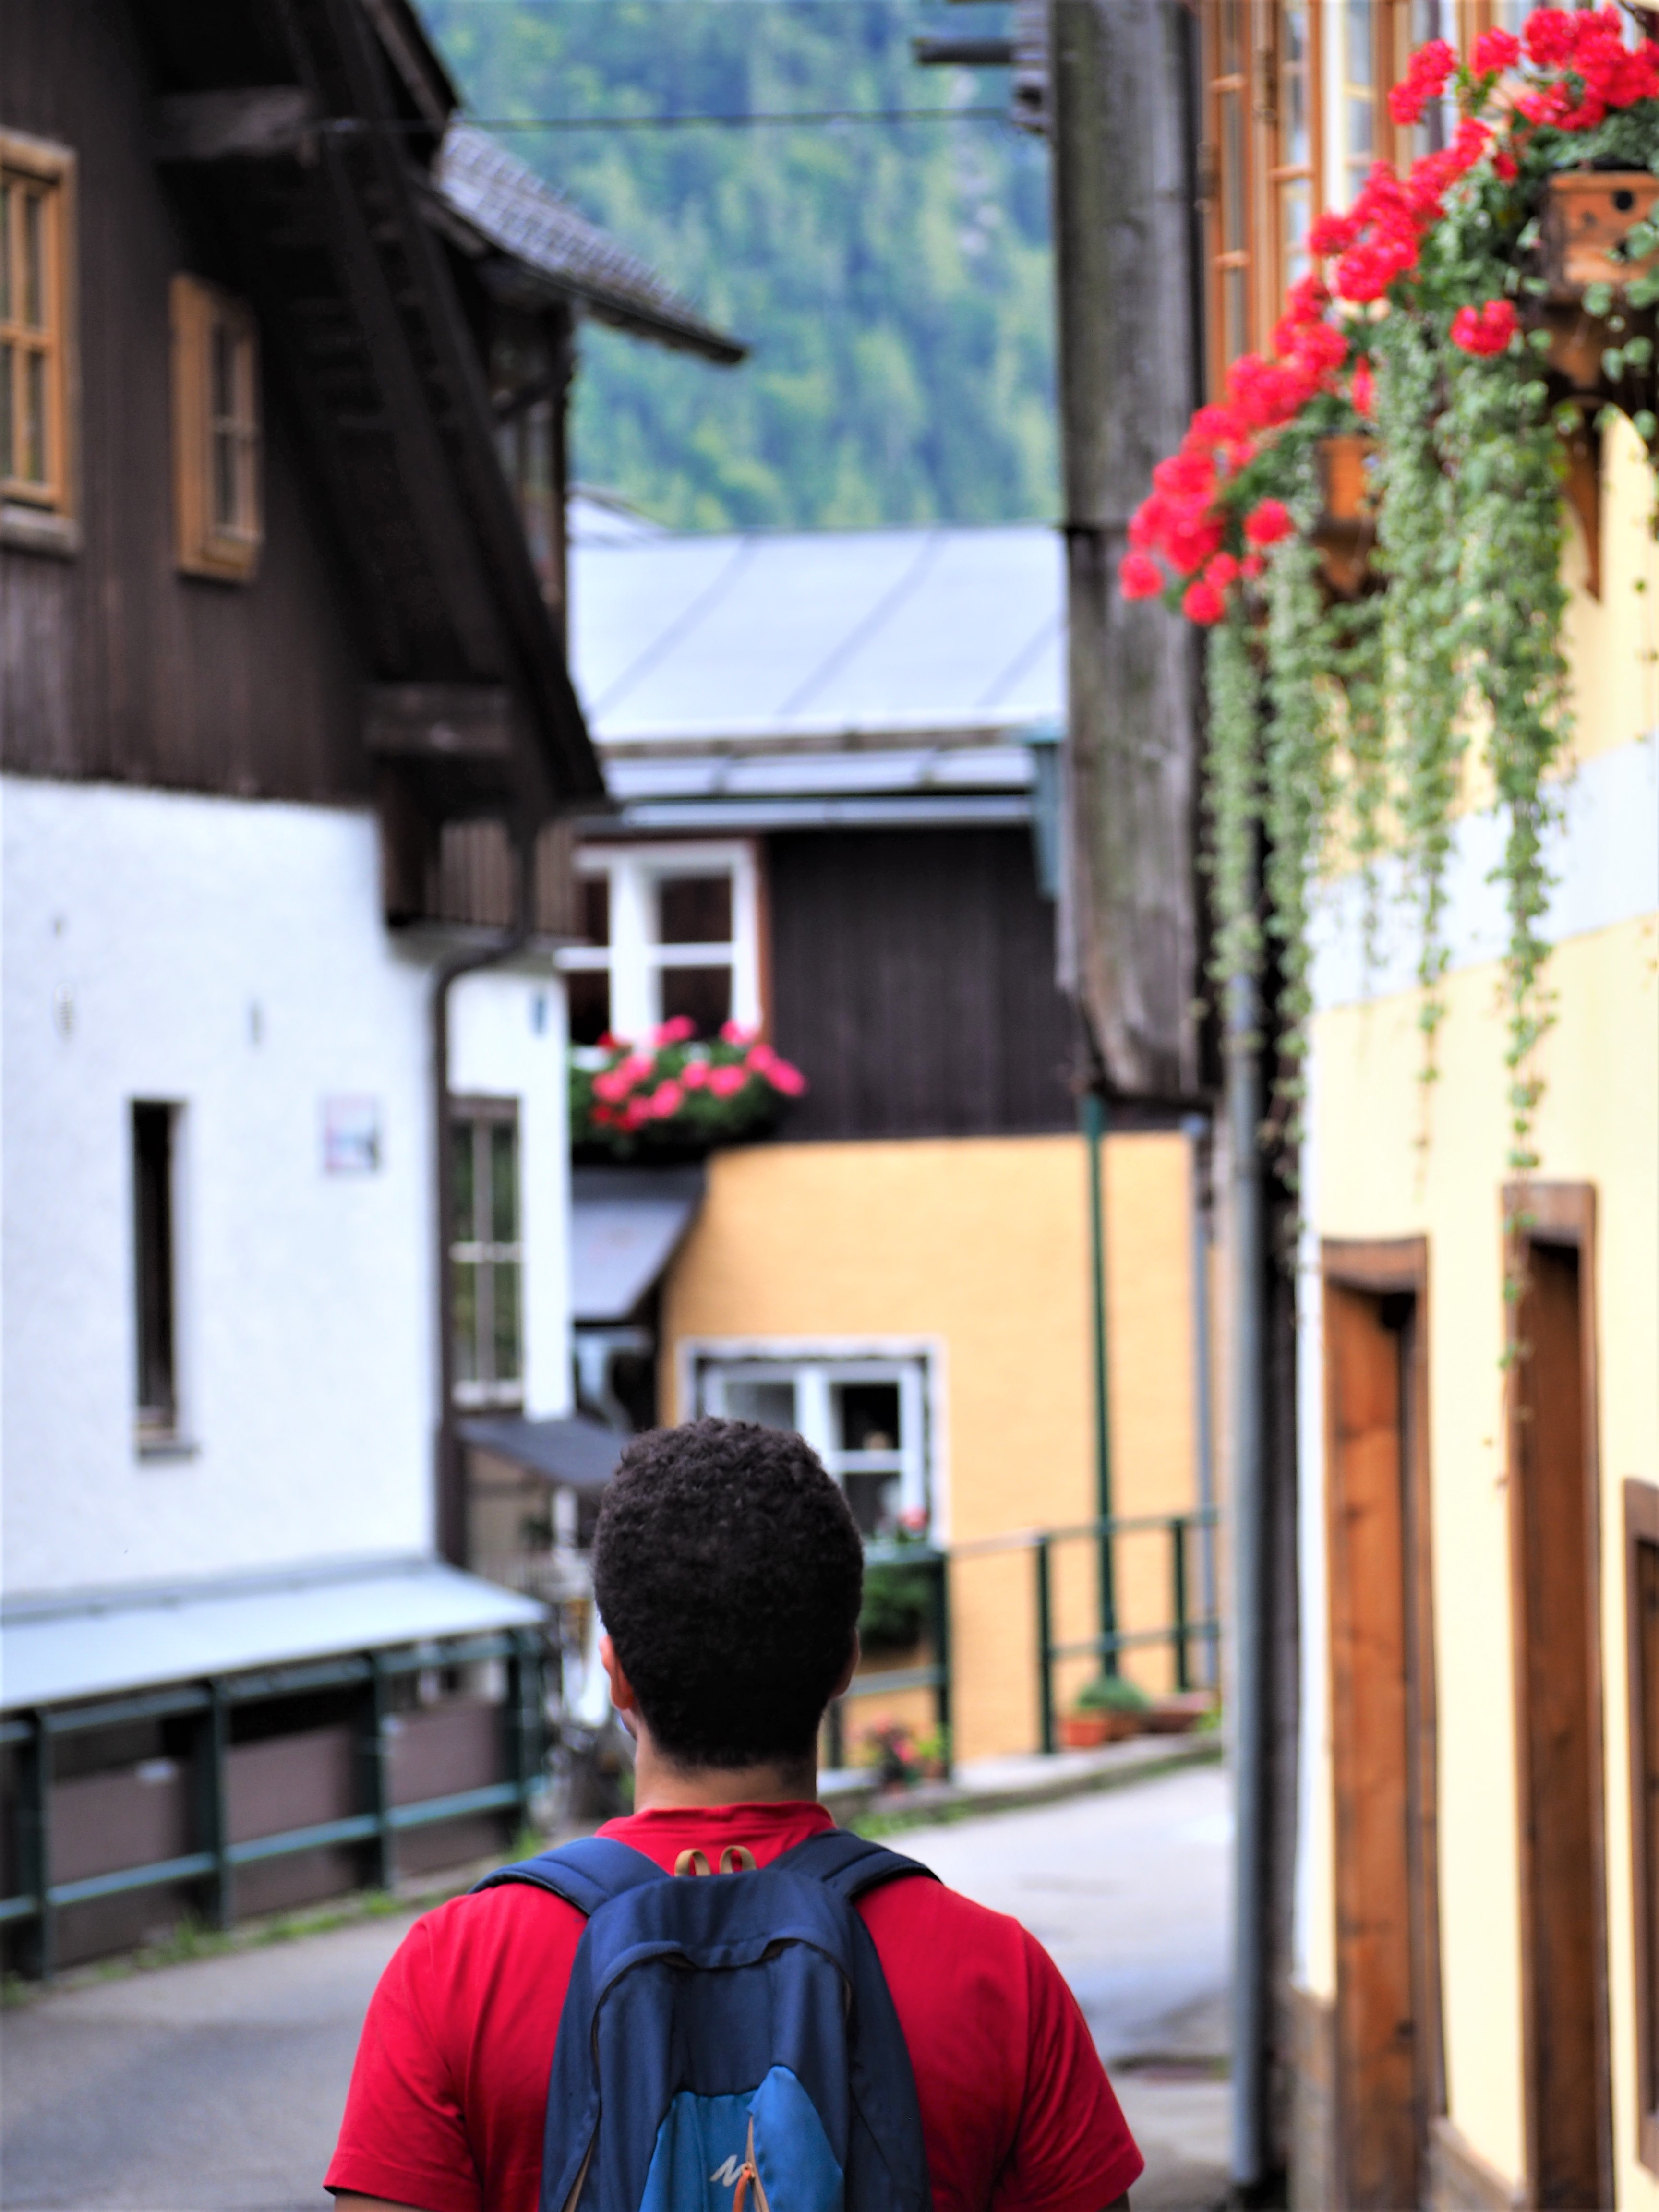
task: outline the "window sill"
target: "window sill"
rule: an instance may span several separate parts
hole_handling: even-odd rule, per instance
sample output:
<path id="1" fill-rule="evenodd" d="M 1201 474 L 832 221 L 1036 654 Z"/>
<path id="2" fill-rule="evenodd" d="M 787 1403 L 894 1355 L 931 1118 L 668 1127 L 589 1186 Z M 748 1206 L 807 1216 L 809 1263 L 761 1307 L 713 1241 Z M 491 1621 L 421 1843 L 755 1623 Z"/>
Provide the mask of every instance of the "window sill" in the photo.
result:
<path id="1" fill-rule="evenodd" d="M 192 1459 L 199 1454 L 200 1446 L 195 1440 L 182 1436 L 138 1436 L 135 1440 L 136 1455 L 143 1462 Z"/>
<path id="2" fill-rule="evenodd" d="M 0 544 L 21 550 L 40 552 L 60 557 L 71 557 L 82 551 L 82 534 L 79 522 L 73 517 L 11 501 L 0 502 Z"/>

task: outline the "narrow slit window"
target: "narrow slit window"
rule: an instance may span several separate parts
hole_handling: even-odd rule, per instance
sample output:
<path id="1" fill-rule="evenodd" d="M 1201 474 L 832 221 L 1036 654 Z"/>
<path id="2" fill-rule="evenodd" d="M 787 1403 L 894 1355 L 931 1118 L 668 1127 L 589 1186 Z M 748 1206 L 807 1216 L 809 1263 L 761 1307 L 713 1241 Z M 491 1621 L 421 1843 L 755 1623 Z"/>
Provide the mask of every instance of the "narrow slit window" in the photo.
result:
<path id="1" fill-rule="evenodd" d="M 260 402 L 257 331 L 246 305 L 195 277 L 181 275 L 172 280 L 171 308 L 173 363 L 173 434 L 177 564 L 183 572 L 230 581 L 249 582 L 256 573 L 263 532 L 260 472 Z"/>
<path id="2" fill-rule="evenodd" d="M 139 1443 L 164 1441 L 176 1435 L 178 1424 L 174 1158 L 176 1109 L 167 1103 L 135 1103 L 131 1110 L 133 1219 L 137 1362 L 135 1414 Z"/>

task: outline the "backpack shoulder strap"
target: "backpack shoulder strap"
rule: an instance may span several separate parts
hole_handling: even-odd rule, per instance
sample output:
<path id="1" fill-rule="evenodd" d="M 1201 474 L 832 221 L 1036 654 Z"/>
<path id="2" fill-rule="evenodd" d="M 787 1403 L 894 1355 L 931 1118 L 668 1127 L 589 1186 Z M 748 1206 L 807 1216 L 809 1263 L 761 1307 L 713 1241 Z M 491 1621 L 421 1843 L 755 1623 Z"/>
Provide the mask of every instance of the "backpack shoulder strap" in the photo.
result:
<path id="1" fill-rule="evenodd" d="M 848 1902 L 892 1880 L 913 1875 L 937 1881 L 938 1877 L 925 1866 L 846 1830 L 836 1828 L 815 1834 L 772 1862 L 776 1869 L 816 1879 Z"/>
<path id="2" fill-rule="evenodd" d="M 544 1888 L 589 1917 L 604 1905 L 631 1889 L 668 1878 L 663 1869 L 645 1855 L 616 1839 L 595 1836 L 580 1838 L 558 1849 L 491 1872 L 473 1886 L 474 1893 L 508 1883 L 522 1883 Z"/>

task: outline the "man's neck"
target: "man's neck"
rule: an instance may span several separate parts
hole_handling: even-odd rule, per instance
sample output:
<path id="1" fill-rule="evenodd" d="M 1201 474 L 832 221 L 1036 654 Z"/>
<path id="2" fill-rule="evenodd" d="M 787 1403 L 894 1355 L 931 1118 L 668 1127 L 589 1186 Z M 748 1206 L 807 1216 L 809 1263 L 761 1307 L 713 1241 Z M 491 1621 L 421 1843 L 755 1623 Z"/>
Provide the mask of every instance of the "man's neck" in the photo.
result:
<path id="1" fill-rule="evenodd" d="M 817 1794 L 816 1759 L 762 1764 L 743 1768 L 685 1767 L 664 1759 L 643 1728 L 636 1731 L 635 1811 L 702 1808 L 744 1803 L 812 1802 Z"/>

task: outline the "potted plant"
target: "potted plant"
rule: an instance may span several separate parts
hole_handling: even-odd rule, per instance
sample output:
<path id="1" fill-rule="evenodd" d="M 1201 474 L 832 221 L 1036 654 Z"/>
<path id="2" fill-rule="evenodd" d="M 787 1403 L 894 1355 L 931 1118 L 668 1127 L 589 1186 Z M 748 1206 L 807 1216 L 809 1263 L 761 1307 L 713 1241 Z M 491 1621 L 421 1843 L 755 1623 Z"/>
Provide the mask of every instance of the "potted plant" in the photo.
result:
<path id="1" fill-rule="evenodd" d="M 1093 1748 L 1136 1734 L 1151 1702 L 1139 1686 L 1123 1675 L 1102 1674 L 1085 1684 L 1079 1693 L 1073 1711 L 1061 1718 L 1061 1741 L 1066 1748 Z"/>
<path id="2" fill-rule="evenodd" d="M 887 1790 L 901 1790 L 912 1786 L 922 1778 L 922 1765 L 910 1729 L 901 1722 L 884 1723 L 867 1731 L 863 1739 L 860 1764 L 873 1769 L 879 1786 Z"/>

